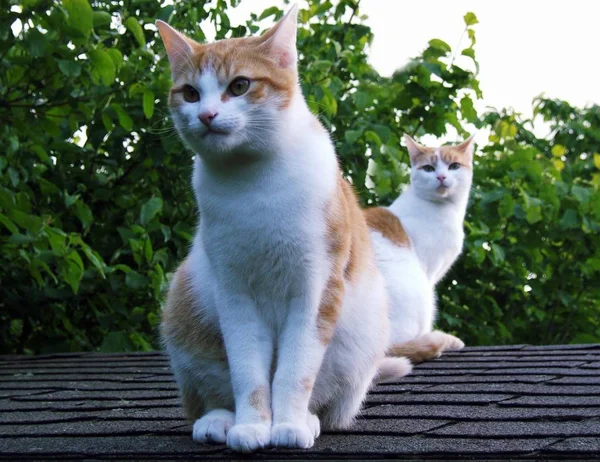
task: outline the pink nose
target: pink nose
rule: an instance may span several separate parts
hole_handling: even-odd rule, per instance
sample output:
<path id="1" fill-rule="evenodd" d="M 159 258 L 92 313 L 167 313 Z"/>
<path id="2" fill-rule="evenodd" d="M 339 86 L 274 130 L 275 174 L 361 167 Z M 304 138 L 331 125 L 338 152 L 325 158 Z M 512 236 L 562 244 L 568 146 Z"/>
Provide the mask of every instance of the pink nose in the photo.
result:
<path id="1" fill-rule="evenodd" d="M 217 112 L 208 111 L 202 113 L 198 115 L 198 117 L 203 124 L 207 127 L 209 127 L 214 119 L 217 115 Z"/>
<path id="2" fill-rule="evenodd" d="M 447 177 L 443 175 L 439 175 L 438 177 L 437 175 L 437 179 L 441 182 L 439 183 L 443 183 L 446 178 Z"/>

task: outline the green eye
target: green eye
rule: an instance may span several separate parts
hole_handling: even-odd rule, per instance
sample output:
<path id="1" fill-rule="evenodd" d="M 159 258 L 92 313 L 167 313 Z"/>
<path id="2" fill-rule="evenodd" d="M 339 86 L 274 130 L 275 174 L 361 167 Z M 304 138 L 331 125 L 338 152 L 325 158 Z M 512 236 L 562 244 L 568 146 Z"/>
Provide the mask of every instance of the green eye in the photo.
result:
<path id="1" fill-rule="evenodd" d="M 460 168 L 461 166 L 461 164 L 455 162 L 449 165 L 449 170 L 456 170 Z"/>
<path id="2" fill-rule="evenodd" d="M 435 170 L 436 169 L 432 166 L 430 165 L 426 165 L 420 168 L 426 172 L 434 172 Z"/>
<path id="3" fill-rule="evenodd" d="M 250 81 L 246 78 L 241 77 L 234 79 L 231 83 L 228 88 L 230 93 L 234 96 L 240 96 L 247 92 L 250 85 Z"/>

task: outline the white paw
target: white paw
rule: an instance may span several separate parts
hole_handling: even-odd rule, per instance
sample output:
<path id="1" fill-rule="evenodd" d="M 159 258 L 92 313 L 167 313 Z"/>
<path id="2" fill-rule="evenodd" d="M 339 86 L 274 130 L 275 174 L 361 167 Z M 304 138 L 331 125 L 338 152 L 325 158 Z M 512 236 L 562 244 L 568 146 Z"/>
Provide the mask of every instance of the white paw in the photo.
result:
<path id="1" fill-rule="evenodd" d="M 285 423 L 274 425 L 271 430 L 271 445 L 274 447 L 297 448 L 306 449 L 313 446 L 315 437 L 312 429 L 305 423 Z"/>
<path id="2" fill-rule="evenodd" d="M 194 423 L 192 435 L 194 441 L 201 443 L 215 443 L 222 444 L 226 442 L 227 434 L 229 430 L 234 424 L 234 416 L 233 412 L 221 409 L 217 409 L 208 413 Z"/>
<path id="3" fill-rule="evenodd" d="M 314 439 L 318 438 L 320 434 L 321 429 L 320 428 L 320 423 L 319 418 L 315 415 L 309 412 L 307 420 L 307 424 L 312 433 Z"/>
<path id="4" fill-rule="evenodd" d="M 264 448 L 269 444 L 270 436 L 270 427 L 265 424 L 239 424 L 232 427 L 227 434 L 227 446 L 234 451 L 248 453 Z"/>
<path id="5" fill-rule="evenodd" d="M 393 382 L 409 374 L 412 370 L 412 364 L 406 357 L 385 357 L 379 364 L 377 375 L 374 380 L 377 383 Z"/>

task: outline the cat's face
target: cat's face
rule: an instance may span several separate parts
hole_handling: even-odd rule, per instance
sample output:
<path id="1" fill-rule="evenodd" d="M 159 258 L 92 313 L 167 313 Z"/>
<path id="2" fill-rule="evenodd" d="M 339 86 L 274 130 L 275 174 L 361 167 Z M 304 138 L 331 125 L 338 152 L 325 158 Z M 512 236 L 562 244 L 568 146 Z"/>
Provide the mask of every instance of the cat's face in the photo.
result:
<path id="1" fill-rule="evenodd" d="M 436 201 L 451 200 L 457 196 L 468 192 L 471 186 L 472 178 L 473 136 L 461 144 L 454 146 L 443 146 L 439 148 L 431 148 L 420 145 L 406 134 L 405 139 L 411 159 L 411 186 L 422 199 Z"/>
<path id="2" fill-rule="evenodd" d="M 296 31 L 296 9 L 294 6 L 280 22 L 265 34 L 259 37 L 228 39 L 209 44 L 198 44 L 161 21 L 157 21 L 157 26 L 165 45 L 171 66 L 174 85 L 170 92 L 169 103 L 174 123 L 181 136 L 191 149 L 206 159 L 224 158 L 233 153 L 255 152 L 260 153 L 276 135 L 280 111 L 285 110 L 297 88 L 296 51 L 295 45 Z"/>

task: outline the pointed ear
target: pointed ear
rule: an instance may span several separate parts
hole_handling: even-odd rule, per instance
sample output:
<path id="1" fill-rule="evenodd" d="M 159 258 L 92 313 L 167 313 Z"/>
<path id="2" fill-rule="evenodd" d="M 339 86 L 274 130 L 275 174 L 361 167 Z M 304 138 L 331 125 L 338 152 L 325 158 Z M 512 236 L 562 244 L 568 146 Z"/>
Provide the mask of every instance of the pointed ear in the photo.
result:
<path id="1" fill-rule="evenodd" d="M 409 153 L 412 162 L 424 151 L 424 147 L 418 143 L 411 137 L 407 134 L 404 134 L 403 138 Z"/>
<path id="2" fill-rule="evenodd" d="M 179 32 L 163 21 L 157 19 L 156 24 L 166 49 L 171 68 L 171 72 L 174 80 L 175 75 L 191 63 L 191 57 L 193 53 L 192 45 L 194 42 L 183 34 Z"/>
<path id="3" fill-rule="evenodd" d="M 261 37 L 263 41 L 262 46 L 267 48 L 270 55 L 275 57 L 278 63 L 281 68 L 296 68 L 297 57 L 296 42 L 297 21 L 298 7 L 295 3 L 282 19 Z"/>
<path id="4" fill-rule="evenodd" d="M 455 147 L 455 149 L 461 152 L 471 160 L 472 160 L 473 156 L 474 148 L 474 144 L 475 134 L 473 134 L 467 139 L 463 142 Z"/>

